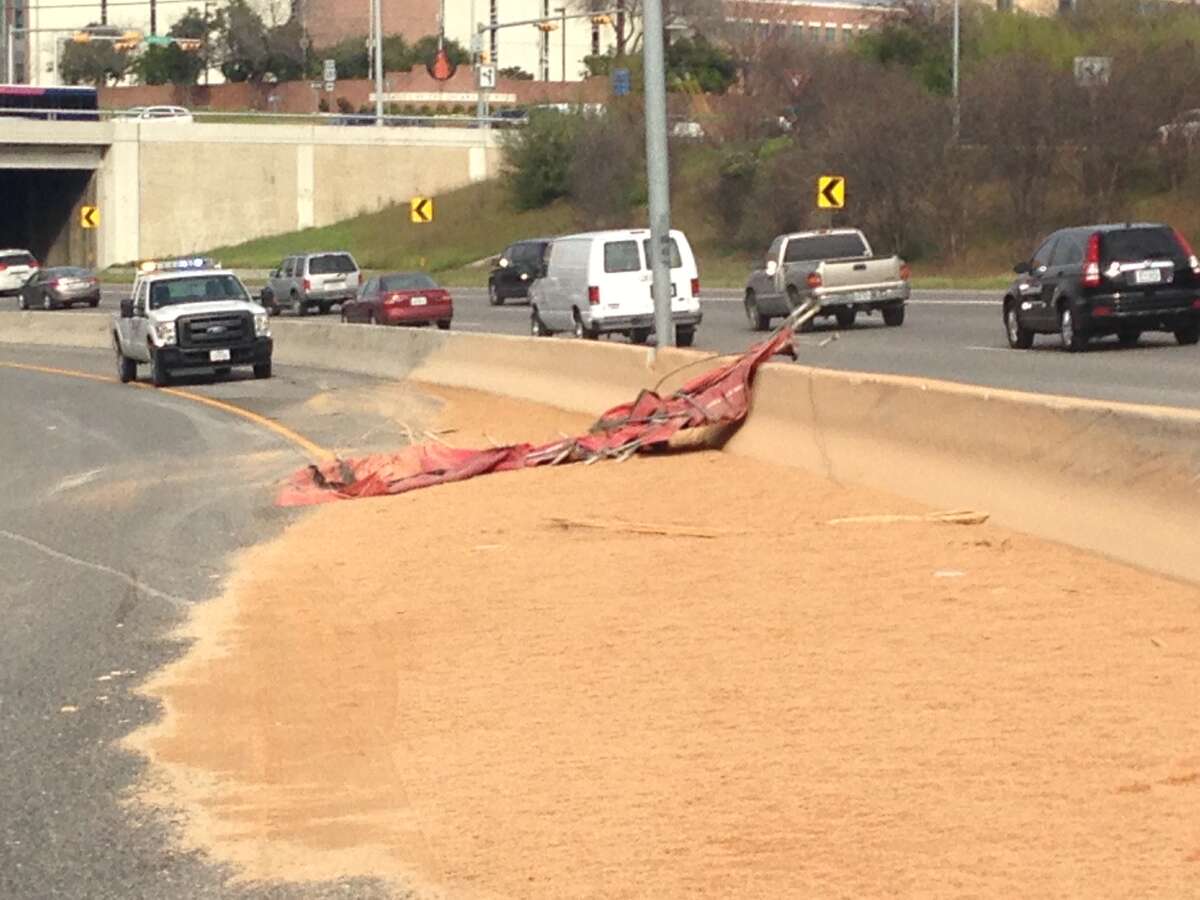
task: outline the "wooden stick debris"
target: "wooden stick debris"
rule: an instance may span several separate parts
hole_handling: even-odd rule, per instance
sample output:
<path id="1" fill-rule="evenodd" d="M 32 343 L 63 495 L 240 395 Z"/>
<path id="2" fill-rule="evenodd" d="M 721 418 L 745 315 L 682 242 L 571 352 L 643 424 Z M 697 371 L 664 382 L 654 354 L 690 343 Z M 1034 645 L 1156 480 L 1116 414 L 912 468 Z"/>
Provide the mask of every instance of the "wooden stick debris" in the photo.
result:
<path id="1" fill-rule="evenodd" d="M 827 524 L 837 525 L 844 524 L 884 524 L 907 523 L 931 523 L 965 525 L 978 525 L 986 522 L 990 515 L 969 510 L 955 510 L 918 514 L 887 514 L 841 517 L 828 520 Z"/>
<path id="2" fill-rule="evenodd" d="M 562 517 L 551 517 L 546 520 L 550 526 L 564 530 L 597 530 L 624 533 L 705 539 L 713 539 L 738 534 L 742 532 L 714 530 L 664 524 L 641 523 L 612 520 L 577 519 Z"/>

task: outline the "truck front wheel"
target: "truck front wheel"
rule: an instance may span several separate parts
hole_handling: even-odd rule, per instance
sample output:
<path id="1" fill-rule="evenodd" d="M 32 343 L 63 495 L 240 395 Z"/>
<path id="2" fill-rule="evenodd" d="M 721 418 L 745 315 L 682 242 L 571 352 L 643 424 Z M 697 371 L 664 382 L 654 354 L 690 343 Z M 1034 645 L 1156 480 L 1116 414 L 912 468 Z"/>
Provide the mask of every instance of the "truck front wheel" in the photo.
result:
<path id="1" fill-rule="evenodd" d="M 151 349 L 151 381 L 155 387 L 163 387 L 169 385 L 169 373 L 161 358 L 160 354 Z"/>
<path id="2" fill-rule="evenodd" d="M 136 379 L 137 371 L 137 364 L 135 360 L 125 356 L 122 352 L 118 341 L 114 337 L 114 348 L 116 356 L 117 372 L 120 383 L 128 383 Z"/>
<path id="3" fill-rule="evenodd" d="M 256 379 L 268 379 L 272 377 L 272 362 L 268 361 L 263 363 L 258 363 L 253 366 L 254 375 Z"/>

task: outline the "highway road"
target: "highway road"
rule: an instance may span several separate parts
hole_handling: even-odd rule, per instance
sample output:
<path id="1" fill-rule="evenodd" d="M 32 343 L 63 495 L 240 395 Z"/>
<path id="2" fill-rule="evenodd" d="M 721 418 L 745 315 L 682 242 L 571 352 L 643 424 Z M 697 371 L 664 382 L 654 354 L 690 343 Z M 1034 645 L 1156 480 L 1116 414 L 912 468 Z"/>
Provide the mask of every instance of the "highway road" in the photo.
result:
<path id="1" fill-rule="evenodd" d="M 1039 336 L 1032 351 L 1012 351 L 1005 341 L 997 292 L 963 291 L 916 291 L 902 328 L 885 328 L 878 317 L 865 317 L 850 331 L 838 331 L 830 321 L 796 340 L 802 363 L 845 370 L 927 377 L 993 387 L 1121 402 L 1200 408 L 1200 347 L 1178 347 L 1170 334 L 1146 334 L 1137 348 L 1121 349 L 1112 337 L 1096 342 L 1087 354 L 1062 353 L 1055 336 Z M 705 319 L 697 335 L 696 348 L 733 354 L 760 337 L 750 330 L 742 312 L 740 292 L 710 289 L 701 295 Z M 455 289 L 455 330 L 527 335 L 529 326 L 528 307 L 513 300 L 501 308 L 490 307 L 483 289 Z M 114 310 L 127 288 L 106 286 L 101 310 L 73 310 L 72 314 L 85 315 Z"/>
<path id="2" fill-rule="evenodd" d="M 171 818 L 122 803 L 144 769 L 140 758 L 118 749 L 118 740 L 157 713 L 134 689 L 146 676 L 182 651 L 169 635 L 191 604 L 217 593 L 232 552 L 277 534 L 296 513 L 273 507 L 272 492 L 282 476 L 306 462 L 305 440 L 327 447 L 368 449 L 402 445 L 401 424 L 380 414 L 381 385 L 369 379 L 284 368 L 269 382 L 246 380 L 181 385 L 181 394 L 120 385 L 110 380 L 111 357 L 100 351 L 23 350 L 0 348 L 0 708 L 0 896 L 5 900 L 179 898 L 306 898 L 386 896 L 381 886 L 363 881 L 299 886 L 232 884 L 228 873 L 173 845 Z M 190 394 L 267 416 L 296 430 L 293 440 L 255 420 L 197 401 Z M 433 404 L 414 397 L 414 416 Z M 44 366 L 67 370 L 75 375 L 46 372 Z"/>

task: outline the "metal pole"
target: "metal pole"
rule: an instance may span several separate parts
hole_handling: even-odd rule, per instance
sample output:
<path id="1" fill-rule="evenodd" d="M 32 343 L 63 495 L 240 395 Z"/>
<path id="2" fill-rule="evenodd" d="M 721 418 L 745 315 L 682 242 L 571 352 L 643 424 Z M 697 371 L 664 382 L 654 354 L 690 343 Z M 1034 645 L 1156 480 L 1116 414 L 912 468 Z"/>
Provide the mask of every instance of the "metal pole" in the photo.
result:
<path id="1" fill-rule="evenodd" d="M 375 126 L 380 127 L 384 126 L 383 111 L 384 76 L 383 67 L 383 49 L 382 0 L 372 0 L 375 38 L 374 52 L 375 66 L 375 94 L 376 98 L 375 109 Z"/>
<path id="2" fill-rule="evenodd" d="M 960 0 L 955 0 L 953 10 L 953 59 L 952 82 L 953 112 L 953 133 L 954 139 L 957 143 L 960 131 L 960 95 L 959 91 L 960 79 Z"/>
<path id="3" fill-rule="evenodd" d="M 666 115 L 665 63 L 663 14 L 661 0 L 645 0 L 643 11 L 644 80 L 648 198 L 651 237 L 649 262 L 652 270 L 652 292 L 654 301 L 656 340 L 656 347 L 675 345 L 675 336 L 670 305 L 670 215 L 669 172 Z"/>
<path id="4" fill-rule="evenodd" d="M 562 80 L 565 84 L 567 80 L 566 75 L 567 68 L 566 59 L 566 6 L 557 8 L 561 15 L 561 51 L 562 73 Z"/>
<path id="5" fill-rule="evenodd" d="M 8 15 L 7 0 L 0 0 L 0 34 L 2 37 L 5 54 L 5 68 L 7 75 L 5 83 L 12 83 L 11 69 L 9 61 L 9 57 L 10 53 L 8 37 L 10 30 L 8 19 Z"/>

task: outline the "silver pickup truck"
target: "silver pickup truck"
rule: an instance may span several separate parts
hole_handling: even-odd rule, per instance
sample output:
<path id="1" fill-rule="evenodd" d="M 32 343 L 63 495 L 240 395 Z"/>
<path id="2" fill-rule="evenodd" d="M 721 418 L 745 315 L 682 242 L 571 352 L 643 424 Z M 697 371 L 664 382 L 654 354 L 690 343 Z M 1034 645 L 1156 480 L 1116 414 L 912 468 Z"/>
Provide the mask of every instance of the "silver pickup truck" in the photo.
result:
<path id="1" fill-rule="evenodd" d="M 851 328 L 859 312 L 881 312 L 886 326 L 900 326 L 904 321 L 905 305 L 910 293 L 908 265 L 896 256 L 876 257 L 863 233 L 855 229 L 834 229 L 786 234 L 774 238 L 766 255 L 764 267 L 751 273 L 745 290 L 744 303 L 747 319 L 754 330 L 767 331 L 773 318 L 785 316 L 808 300 L 815 299 L 820 305 L 818 316 L 834 316 L 840 328 Z"/>

